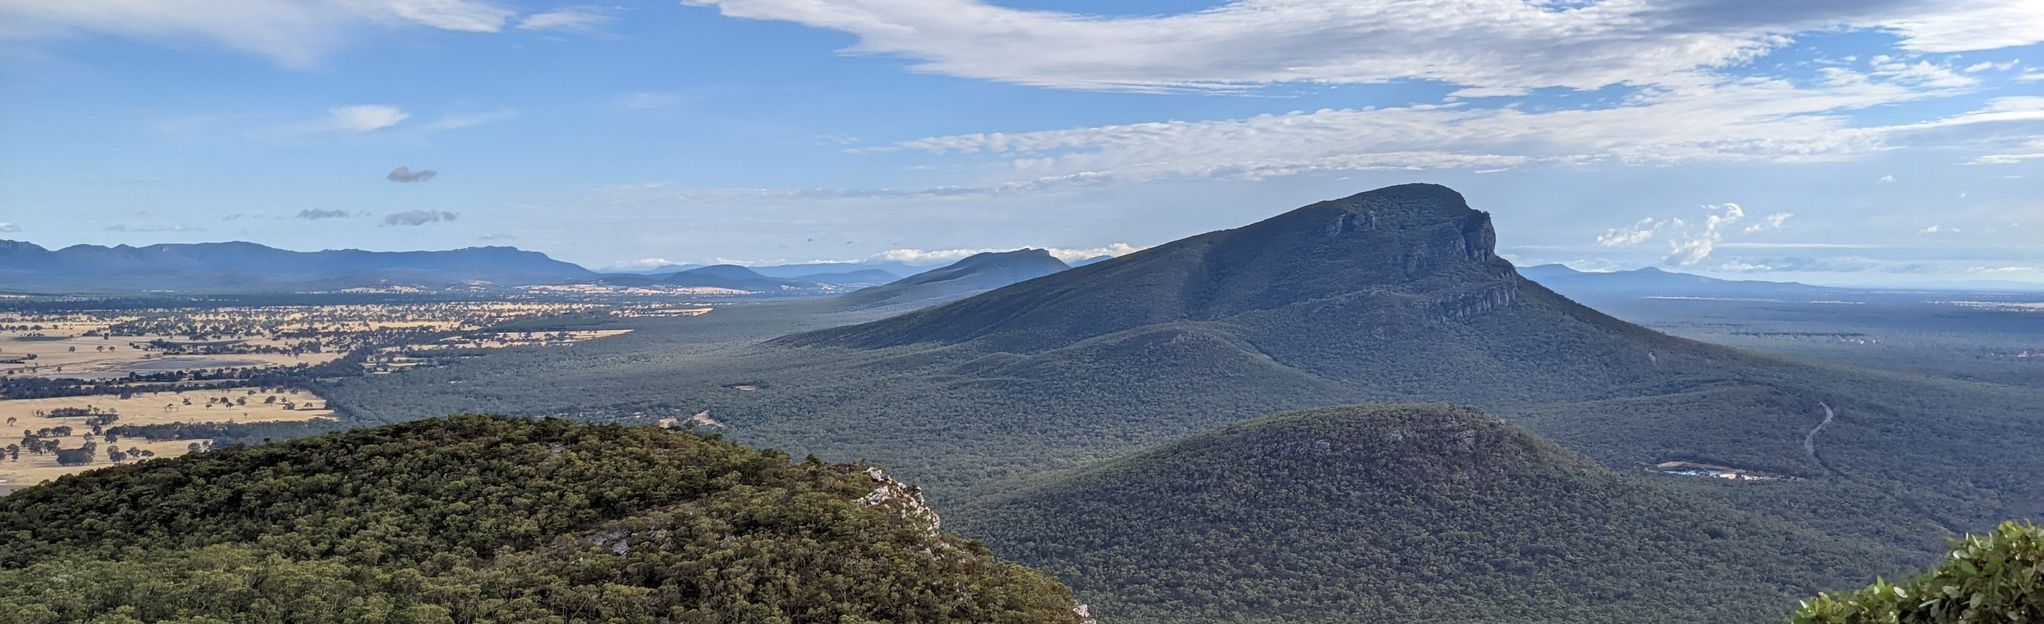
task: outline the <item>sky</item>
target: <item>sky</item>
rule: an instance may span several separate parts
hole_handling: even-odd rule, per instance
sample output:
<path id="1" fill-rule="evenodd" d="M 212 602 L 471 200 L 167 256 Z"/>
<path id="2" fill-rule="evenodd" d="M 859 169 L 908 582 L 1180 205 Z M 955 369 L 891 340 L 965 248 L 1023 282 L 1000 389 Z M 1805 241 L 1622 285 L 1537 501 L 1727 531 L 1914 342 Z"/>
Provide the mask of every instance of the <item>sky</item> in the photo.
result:
<path id="1" fill-rule="evenodd" d="M 595 4 L 478 0 L 0 0 L 0 236 L 49 246 L 245 240 L 291 249 L 433 249 L 509 244 L 600 269 L 718 261 L 757 264 L 841 260 L 946 261 L 980 250 L 1044 247 L 1070 259 L 1125 252 L 1247 223 L 1316 201 L 1410 181 L 1448 184 L 1495 218 L 1502 255 L 1523 265 L 1559 262 L 1594 271 L 1648 266 L 1731 277 L 1861 286 L 2044 281 L 2044 0 L 1292 0 L 1080 2 L 1076 0 L 696 0 Z"/>

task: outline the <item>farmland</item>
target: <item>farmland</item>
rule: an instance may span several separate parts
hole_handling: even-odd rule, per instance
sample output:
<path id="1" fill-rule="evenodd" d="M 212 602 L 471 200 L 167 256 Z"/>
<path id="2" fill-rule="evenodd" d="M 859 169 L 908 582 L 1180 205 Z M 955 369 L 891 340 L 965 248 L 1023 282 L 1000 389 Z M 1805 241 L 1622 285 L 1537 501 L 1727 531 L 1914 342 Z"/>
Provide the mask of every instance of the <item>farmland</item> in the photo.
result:
<path id="1" fill-rule="evenodd" d="M 629 305 L 567 301 L 447 301 L 361 298 L 347 301 L 271 305 L 170 301 L 155 306 L 113 301 L 10 301 L 0 309 L 0 417 L 7 425 L 0 440 L 0 494 L 63 475 L 108 465 L 176 455 L 209 446 L 307 434 L 346 426 L 347 416 L 331 408 L 318 392 L 321 384 L 363 374 L 390 374 L 494 350 L 555 348 L 621 335 L 631 330 L 609 326 L 615 319 L 673 315 L 674 304 Z M 688 316 L 706 313 L 709 307 L 682 307 Z"/>

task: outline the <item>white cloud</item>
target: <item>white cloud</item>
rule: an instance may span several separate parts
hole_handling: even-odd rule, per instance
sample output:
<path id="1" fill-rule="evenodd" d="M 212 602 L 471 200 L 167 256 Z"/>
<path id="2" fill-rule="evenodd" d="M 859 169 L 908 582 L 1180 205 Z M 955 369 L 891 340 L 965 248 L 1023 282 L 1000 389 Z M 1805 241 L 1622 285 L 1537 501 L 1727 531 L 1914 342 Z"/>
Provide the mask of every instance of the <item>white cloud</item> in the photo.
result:
<path id="1" fill-rule="evenodd" d="M 2044 13 L 2036 0 L 1979 0 L 1961 5 L 1927 0 L 1839 3 L 1805 2 L 1790 6 L 1698 0 L 1574 3 L 1515 0 L 1422 0 L 1402 2 L 1356 2 L 1348 0 L 1238 0 L 1213 8 L 1167 15 L 1108 17 L 1002 7 L 980 0 L 683 0 L 688 4 L 714 7 L 729 17 L 786 21 L 855 35 L 850 53 L 895 55 L 916 59 L 921 71 L 1058 88 L 1118 90 L 1226 89 L 1274 83 L 1373 83 L 1413 79 L 1464 85 L 1463 96 L 1514 94 L 1541 87 L 1591 88 L 1680 82 L 1694 72 L 1742 63 L 1788 43 L 1792 34 L 1841 28 L 1883 29 L 1900 35 L 1903 49 L 1932 52 L 1989 49 L 2044 41 Z"/>
<path id="2" fill-rule="evenodd" d="M 517 28 L 523 30 L 545 30 L 581 33 L 590 33 L 598 31 L 613 19 L 608 15 L 587 11 L 572 9 L 562 9 L 529 15 L 519 21 Z"/>
<path id="3" fill-rule="evenodd" d="M 634 271 L 650 269 L 666 266 L 683 264 L 663 257 L 649 257 L 619 262 L 609 266 L 610 269 L 621 271 Z"/>
<path id="4" fill-rule="evenodd" d="M 1714 250 L 1716 244 L 1723 241 L 1723 229 L 1743 219 L 1745 215 L 1741 205 L 1729 203 L 1703 206 L 1713 213 L 1706 218 L 1704 229 L 1699 233 L 1690 233 L 1686 237 L 1670 241 L 1670 252 L 1664 262 L 1680 266 L 1693 266 L 1708 257 Z"/>
<path id="5" fill-rule="evenodd" d="M 16 233 L 22 231 L 21 227 L 16 224 L 8 222 L 0 222 L 0 233 Z"/>
<path id="6" fill-rule="evenodd" d="M 1774 230 L 1781 230 L 1787 220 L 1793 217 L 1793 213 L 1784 213 L 1773 213 L 1763 217 L 1761 222 L 1749 226 L 1744 229 L 1744 232 L 1751 233 Z"/>
<path id="7" fill-rule="evenodd" d="M 385 105 L 354 105 L 329 109 L 329 118 L 322 127 L 328 130 L 355 133 L 368 133 L 398 125 L 410 117 L 410 114 L 397 107 Z"/>
<path id="8" fill-rule="evenodd" d="M 268 57 L 289 67 L 309 67 L 364 28 L 418 26 L 465 32 L 495 32 L 501 30 L 512 12 L 481 0 L 343 0 L 323 1 L 279 0 L 0 0 L 0 40 L 38 40 L 98 34 L 146 40 L 200 40 Z"/>
<path id="9" fill-rule="evenodd" d="M 2044 105 L 2025 98 L 1997 98 L 1981 109 L 1947 118 L 1892 126 L 1861 125 L 1852 118 L 1856 110 L 1931 97 L 1926 92 L 1863 74 L 1851 81 L 1805 88 L 1775 79 L 1736 79 L 1649 90 L 1610 108 L 1530 111 L 1517 107 L 1479 107 L 1464 103 L 1357 109 L 1327 109 L 1211 121 L 1174 121 L 1011 133 L 999 132 L 936 136 L 898 142 L 881 150 L 917 150 L 939 155 L 1002 158 L 1017 174 L 1039 177 L 1085 173 L 1137 180 L 1176 176 L 1263 178 L 1318 171 L 1359 170 L 1489 169 L 1540 164 L 1572 165 L 1603 161 L 1651 166 L 1704 161 L 1793 163 L 1847 160 L 1904 145 L 1978 142 L 1989 136 L 2033 136 L 2019 124 L 2044 117 Z"/>
<path id="10" fill-rule="evenodd" d="M 1967 164 L 1974 165 L 2012 165 L 2032 160 L 2044 159 L 2044 138 L 2038 138 L 2027 142 L 2017 149 L 2022 151 L 2014 151 L 2007 153 L 1987 154 L 1977 157 Z"/>
<path id="11" fill-rule="evenodd" d="M 2038 153 L 2002 154 L 1991 154 L 1978 157 L 1968 163 L 1974 165 L 2010 165 L 2032 160 L 2044 159 L 2044 152 Z"/>
<path id="12" fill-rule="evenodd" d="M 1938 89 L 1955 89 L 1969 87 L 1979 84 L 1976 79 L 1962 74 L 1945 65 L 1940 65 L 1920 60 L 1912 62 L 1892 58 L 1884 55 L 1871 58 L 1871 74 L 1891 80 L 1896 83 Z"/>
<path id="13" fill-rule="evenodd" d="M 1736 203 L 1721 203 L 1701 206 L 1708 214 L 1700 224 L 1673 217 L 1664 219 L 1644 218 L 1624 228 L 1612 228 L 1596 238 L 1597 245 L 1603 247 L 1632 247 L 1662 236 L 1667 239 L 1669 251 L 1663 261 L 1667 264 L 1678 266 L 1694 266 L 1706 259 L 1721 245 L 1725 243 L 1725 235 L 1733 226 L 1746 218 L 1745 208 Z M 1747 233 L 1778 229 L 1793 215 L 1789 213 L 1774 213 L 1762 218 L 1762 222 L 1743 229 Z"/>
<path id="14" fill-rule="evenodd" d="M 1897 179 L 1892 175 L 1884 175 L 1876 180 L 1876 184 L 1893 184 Z"/>
<path id="15" fill-rule="evenodd" d="M 469 32 L 499 32 L 513 13 L 487 2 L 472 0 L 343 0 L 340 4 L 351 7 L 373 18 L 387 19 L 394 17 L 401 20 L 446 30 Z"/>
<path id="16" fill-rule="evenodd" d="M 204 232 L 205 229 L 181 224 L 159 225 L 140 225 L 114 224 L 101 228 L 106 232 L 131 233 L 171 233 Z"/>
<path id="17" fill-rule="evenodd" d="M 1996 71 L 2008 71 L 2021 64 L 2019 60 L 2011 60 L 1999 63 L 1984 61 L 1975 63 L 1964 68 L 1964 71 L 1968 73 L 1977 73 L 1991 70 Z"/>
<path id="18" fill-rule="evenodd" d="M 1662 223 L 1653 218 L 1644 218 L 1627 228 L 1612 228 L 1596 238 L 1596 245 L 1603 247 L 1631 247 L 1650 241 L 1660 228 Z M 1677 218 L 1676 223 L 1681 222 Z"/>
<path id="19" fill-rule="evenodd" d="M 425 126 L 425 130 L 436 131 L 462 129 L 504 121 L 516 118 L 520 114 L 515 110 L 506 108 L 487 112 L 454 114 L 445 115 Z"/>
<path id="20" fill-rule="evenodd" d="M 1963 232 L 1959 228 L 1947 226 L 1939 224 L 1934 224 L 1919 230 L 1919 233 L 1926 234 L 1955 233 Z"/>
<path id="21" fill-rule="evenodd" d="M 2044 4 L 2034 0 L 1973 0 L 1961 3 L 1932 1 L 1903 3 L 1837 3 L 1841 5 L 1863 4 L 1873 6 L 1884 4 L 1901 5 L 1905 7 L 1872 24 L 1902 34 L 1901 48 L 1917 52 L 1956 52 L 1993 49 L 2033 44 L 2044 40 Z"/>

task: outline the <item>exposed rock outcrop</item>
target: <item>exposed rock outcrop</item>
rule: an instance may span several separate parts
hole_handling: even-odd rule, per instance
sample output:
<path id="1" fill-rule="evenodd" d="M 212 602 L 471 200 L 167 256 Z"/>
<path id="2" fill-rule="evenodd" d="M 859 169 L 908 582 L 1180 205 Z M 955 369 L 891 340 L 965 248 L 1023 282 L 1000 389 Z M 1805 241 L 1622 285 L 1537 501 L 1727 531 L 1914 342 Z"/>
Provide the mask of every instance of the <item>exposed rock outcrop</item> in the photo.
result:
<path id="1" fill-rule="evenodd" d="M 922 525 L 930 536 L 938 536 L 941 532 L 941 519 L 935 510 L 928 505 L 918 487 L 889 478 L 883 469 L 876 467 L 866 467 L 865 472 L 875 483 L 875 489 L 860 499 L 861 503 L 872 506 L 894 507 L 903 517 Z"/>

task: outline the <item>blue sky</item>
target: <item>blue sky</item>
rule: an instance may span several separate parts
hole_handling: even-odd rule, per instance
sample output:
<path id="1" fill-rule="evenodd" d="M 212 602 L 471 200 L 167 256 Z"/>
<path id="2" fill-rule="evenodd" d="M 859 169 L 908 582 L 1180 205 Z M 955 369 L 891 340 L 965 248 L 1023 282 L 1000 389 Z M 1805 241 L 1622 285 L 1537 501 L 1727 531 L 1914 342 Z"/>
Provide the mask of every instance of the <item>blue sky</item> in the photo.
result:
<path id="1" fill-rule="evenodd" d="M 1520 263 L 1567 262 L 1584 269 L 1653 266 L 1739 277 L 1864 285 L 2044 279 L 2044 0 L 1767 3 L 1744 0 L 1417 0 L 1395 3 L 1305 0 L 1123 2 L 1104 15 L 1093 3 L 960 0 L 707 0 L 606 5 L 470 0 L 68 0 L 0 0 L 0 237 L 61 245 L 249 240 L 289 248 L 413 249 L 510 244 L 596 267 L 662 262 L 953 259 L 973 250 L 1041 246 L 1072 256 L 1125 251 L 1255 220 L 1306 203 L 1411 180 L 1449 183 L 1497 218 L 1503 252 Z"/>

